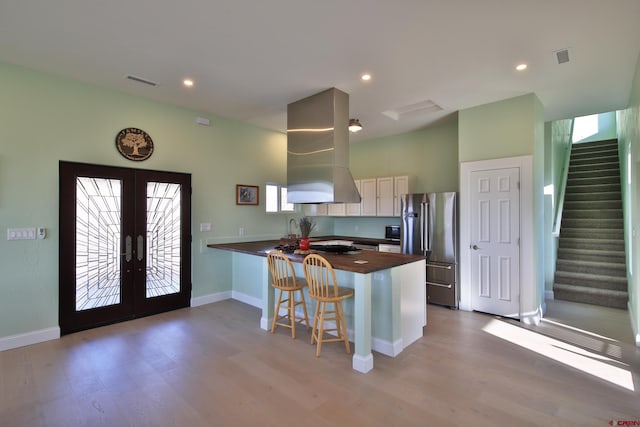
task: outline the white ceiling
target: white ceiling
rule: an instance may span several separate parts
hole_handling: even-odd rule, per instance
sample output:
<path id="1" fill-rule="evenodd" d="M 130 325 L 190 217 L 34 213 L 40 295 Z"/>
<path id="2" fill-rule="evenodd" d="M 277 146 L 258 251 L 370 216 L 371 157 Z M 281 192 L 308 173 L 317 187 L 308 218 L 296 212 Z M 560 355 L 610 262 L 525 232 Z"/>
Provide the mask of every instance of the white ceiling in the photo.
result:
<path id="1" fill-rule="evenodd" d="M 350 94 L 350 116 L 359 118 L 366 128 L 351 141 L 374 138 L 420 129 L 458 110 L 532 92 L 536 93 L 545 108 L 545 121 L 626 108 L 640 48 L 640 0 L 299 0 L 186 0 L 176 1 L 138 0 L 1 0 L 0 5 L 0 60 L 141 96 L 280 131 L 286 130 L 286 104 L 334 86 Z M 429 100 L 443 107 L 442 112 L 405 114 L 397 121 L 381 113 Z M 570 63 L 558 65 L 553 51 L 570 48 Z M 124 79 L 127 73 L 160 83 L 156 88 Z M 186 76 L 195 79 L 195 87 L 186 90 L 181 83 Z M 518 62 L 527 62 L 530 68 L 522 74 L 513 69 Z M 368 84 L 358 78 L 364 71 L 373 74 Z"/>

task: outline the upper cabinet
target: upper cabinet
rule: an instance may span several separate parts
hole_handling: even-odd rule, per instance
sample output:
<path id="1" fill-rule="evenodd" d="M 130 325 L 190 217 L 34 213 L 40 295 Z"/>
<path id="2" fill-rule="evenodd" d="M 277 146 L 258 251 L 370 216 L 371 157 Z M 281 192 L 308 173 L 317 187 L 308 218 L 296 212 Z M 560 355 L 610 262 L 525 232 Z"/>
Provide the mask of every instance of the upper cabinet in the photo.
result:
<path id="1" fill-rule="evenodd" d="M 377 178 L 377 209 L 376 216 L 393 216 L 394 212 L 394 177 L 384 177 L 380 178 Z"/>
<path id="2" fill-rule="evenodd" d="M 331 204 L 327 204 L 327 215 L 332 216 L 345 216 L 345 208 L 346 204 L 344 203 L 329 203 Z"/>
<path id="3" fill-rule="evenodd" d="M 345 207 L 345 212 L 346 216 L 360 216 L 361 214 L 361 203 L 347 203 Z M 361 181 L 359 180 L 354 180 L 357 189 L 360 194 L 361 194 Z"/>
<path id="4" fill-rule="evenodd" d="M 303 204 L 302 211 L 305 216 L 327 216 L 328 212 L 328 204 Z"/>
<path id="5" fill-rule="evenodd" d="M 377 182 L 376 178 L 371 178 L 369 179 L 361 179 L 360 182 L 361 205 L 361 209 L 360 216 L 376 216 L 377 212 Z"/>
<path id="6" fill-rule="evenodd" d="M 412 193 L 413 181 L 412 176 L 397 176 L 374 178 L 355 180 L 355 184 L 361 196 L 361 203 L 303 204 L 303 213 L 308 216 L 376 216 L 387 217 L 400 216 L 400 206 L 401 194 Z"/>

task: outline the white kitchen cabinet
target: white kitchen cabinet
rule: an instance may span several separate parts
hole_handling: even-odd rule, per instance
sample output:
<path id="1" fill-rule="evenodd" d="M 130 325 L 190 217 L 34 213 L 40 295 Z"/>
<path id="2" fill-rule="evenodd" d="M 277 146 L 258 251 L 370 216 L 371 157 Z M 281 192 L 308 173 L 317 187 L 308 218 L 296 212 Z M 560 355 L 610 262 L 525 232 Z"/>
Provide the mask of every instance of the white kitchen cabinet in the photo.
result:
<path id="1" fill-rule="evenodd" d="M 347 203 L 345 206 L 345 215 L 348 216 L 360 216 L 361 214 L 361 203 Z M 361 191 L 361 181 L 359 180 L 354 180 L 354 182 L 359 193 L 362 194 Z"/>
<path id="2" fill-rule="evenodd" d="M 412 192 L 413 182 L 413 178 L 409 176 L 394 176 L 394 205 L 393 216 L 399 217 L 401 214 L 401 194 L 408 194 Z"/>
<path id="3" fill-rule="evenodd" d="M 377 212 L 377 178 L 372 178 L 370 179 L 364 179 L 360 180 L 361 206 L 361 216 L 376 216 Z"/>
<path id="4" fill-rule="evenodd" d="M 331 203 L 326 205 L 327 207 L 327 215 L 332 216 L 345 216 L 345 203 Z"/>
<path id="5" fill-rule="evenodd" d="M 394 177 L 382 177 L 377 179 L 377 203 L 376 216 L 386 216 L 390 217 L 394 215 Z"/>
<path id="6" fill-rule="evenodd" d="M 401 253 L 401 248 L 399 244 L 379 244 L 378 247 L 378 251 L 380 252 Z"/>
<path id="7" fill-rule="evenodd" d="M 303 204 L 302 212 L 306 216 L 327 216 L 328 210 L 327 204 Z"/>

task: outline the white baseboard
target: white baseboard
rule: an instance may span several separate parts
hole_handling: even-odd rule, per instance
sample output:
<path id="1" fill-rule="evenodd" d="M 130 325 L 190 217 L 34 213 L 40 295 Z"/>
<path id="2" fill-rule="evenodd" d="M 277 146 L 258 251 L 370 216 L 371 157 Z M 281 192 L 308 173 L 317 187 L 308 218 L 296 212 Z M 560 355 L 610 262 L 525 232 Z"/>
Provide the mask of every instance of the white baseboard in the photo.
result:
<path id="1" fill-rule="evenodd" d="M 391 357 L 395 357 L 400 354 L 403 350 L 403 341 L 402 339 L 392 342 L 373 337 L 372 336 L 371 345 L 373 350 L 383 354 Z"/>
<path id="2" fill-rule="evenodd" d="M 635 345 L 640 348 L 640 331 L 638 328 L 639 324 L 638 326 L 634 321 L 637 317 L 629 300 L 628 303 L 628 311 L 631 323 L 631 326 L 632 330 L 635 340 Z"/>
<path id="3" fill-rule="evenodd" d="M 374 355 L 370 354 L 365 357 L 360 356 L 355 353 L 352 360 L 352 368 L 357 371 L 362 373 L 366 373 L 373 369 L 373 356 Z"/>
<path id="4" fill-rule="evenodd" d="M 232 298 L 232 291 L 225 291 L 217 293 L 191 298 L 191 307 L 195 307 L 217 302 Z"/>
<path id="5" fill-rule="evenodd" d="M 534 311 L 523 313 L 522 312 L 520 320 L 523 324 L 532 325 L 537 325 L 541 323 L 543 310 L 542 306 L 538 306 Z"/>
<path id="6" fill-rule="evenodd" d="M 262 308 L 262 299 L 251 296 L 237 291 L 232 291 L 231 296 L 232 299 L 242 302 L 257 308 Z"/>
<path id="7" fill-rule="evenodd" d="M 0 351 L 2 351 L 20 347 L 38 343 L 60 338 L 60 327 L 53 327 L 36 331 L 32 331 L 27 333 L 14 335 L 0 338 Z"/>
<path id="8" fill-rule="evenodd" d="M 234 299 L 247 304 L 258 308 L 262 308 L 262 300 L 258 298 L 236 291 L 224 291 L 216 293 L 193 298 L 191 300 L 191 307 L 195 307 L 208 304 L 217 302 L 229 299 Z"/>
<path id="9" fill-rule="evenodd" d="M 374 337 L 371 337 L 371 349 L 375 351 L 390 357 L 395 357 L 402 352 L 404 348 L 402 339 L 393 342 Z M 335 329 L 335 322 L 331 321 L 325 321 L 324 325 L 324 329 Z M 347 329 L 347 336 L 352 338 L 349 340 L 352 345 L 355 345 L 353 340 L 354 332 L 352 329 Z M 330 335 L 337 336 L 337 331 L 326 332 Z M 309 322 L 313 323 L 312 317 Z"/>

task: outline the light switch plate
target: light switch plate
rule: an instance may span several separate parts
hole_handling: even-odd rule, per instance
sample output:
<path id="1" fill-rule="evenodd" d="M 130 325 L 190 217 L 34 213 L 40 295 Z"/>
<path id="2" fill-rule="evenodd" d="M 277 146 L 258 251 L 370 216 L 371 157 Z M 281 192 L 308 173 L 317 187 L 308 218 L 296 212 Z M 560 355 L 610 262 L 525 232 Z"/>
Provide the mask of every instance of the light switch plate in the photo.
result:
<path id="1" fill-rule="evenodd" d="M 7 240 L 36 240 L 36 228 L 11 228 L 7 230 Z"/>

